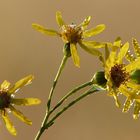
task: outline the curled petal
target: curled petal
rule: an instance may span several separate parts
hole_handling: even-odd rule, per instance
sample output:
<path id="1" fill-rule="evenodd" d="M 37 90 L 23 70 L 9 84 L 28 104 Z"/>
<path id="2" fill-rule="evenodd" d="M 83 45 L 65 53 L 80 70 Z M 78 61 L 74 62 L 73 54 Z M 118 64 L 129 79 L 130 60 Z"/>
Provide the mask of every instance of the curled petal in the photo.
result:
<path id="1" fill-rule="evenodd" d="M 40 25 L 36 24 L 32 24 L 32 27 L 36 30 L 44 34 L 54 36 L 58 35 L 60 34 L 56 31 L 51 29 L 47 29 L 44 27 Z"/>
<path id="2" fill-rule="evenodd" d="M 84 32 L 83 33 L 83 37 L 86 38 L 96 35 L 100 33 L 105 29 L 105 25 L 103 24 L 99 24 L 101 25 L 97 25 L 96 27 L 89 30 L 87 30 Z"/>
<path id="3" fill-rule="evenodd" d="M 9 90 L 8 89 L 10 85 L 10 81 L 9 83 L 6 79 L 1 85 L 0 89 L 3 91 L 5 90 Z"/>
<path id="4" fill-rule="evenodd" d="M 77 52 L 76 45 L 72 43 L 70 45 L 70 49 L 73 61 L 74 61 L 75 66 L 80 67 L 80 60 L 79 56 Z"/>
<path id="5" fill-rule="evenodd" d="M 56 19 L 57 23 L 60 27 L 64 25 L 65 25 L 65 24 L 62 17 L 61 12 L 57 11 L 59 12 L 56 12 Z"/>
<path id="6" fill-rule="evenodd" d="M 30 98 L 16 99 L 12 98 L 11 100 L 11 104 L 12 103 L 16 105 L 20 105 L 27 106 L 40 104 L 42 102 L 37 98 Z"/>
<path id="7" fill-rule="evenodd" d="M 10 106 L 10 108 L 13 114 L 22 121 L 27 124 L 30 125 L 32 124 L 32 121 L 31 121 L 23 115 L 20 111 L 16 109 L 12 106 Z"/>
<path id="8" fill-rule="evenodd" d="M 2 113 L 1 111 L 2 117 L 5 123 L 7 129 L 12 135 L 16 135 L 17 133 L 15 128 L 13 124 L 10 120 L 7 114 L 7 112 L 6 114 L 3 110 Z"/>
<path id="9" fill-rule="evenodd" d="M 15 85 L 11 88 L 9 89 L 8 93 L 10 94 L 14 93 L 19 89 L 24 86 L 29 85 L 27 84 L 31 84 L 31 83 L 34 78 L 34 76 L 32 75 L 30 75 L 22 79 L 15 83 Z"/>

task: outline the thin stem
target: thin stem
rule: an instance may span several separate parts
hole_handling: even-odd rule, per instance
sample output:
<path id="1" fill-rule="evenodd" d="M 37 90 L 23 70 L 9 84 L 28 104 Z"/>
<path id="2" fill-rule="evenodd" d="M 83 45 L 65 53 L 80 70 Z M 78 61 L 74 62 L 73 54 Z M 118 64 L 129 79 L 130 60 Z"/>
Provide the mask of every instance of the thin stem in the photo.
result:
<path id="1" fill-rule="evenodd" d="M 45 130 L 44 127 L 49 117 L 49 113 L 51 104 L 52 98 L 54 91 L 55 88 L 58 80 L 62 72 L 62 70 L 63 70 L 68 58 L 68 56 L 64 55 L 63 59 L 62 60 L 56 75 L 54 80 L 53 83 L 52 87 L 50 91 L 47 104 L 47 108 L 46 111 L 45 116 L 40 129 L 37 134 L 35 138 L 35 140 L 39 140 L 40 138 L 40 137 L 44 131 Z"/>
<path id="2" fill-rule="evenodd" d="M 54 79 L 52 87 L 50 91 L 47 105 L 48 109 L 49 112 L 50 108 L 52 98 L 54 91 L 55 88 L 58 80 L 61 74 L 62 70 L 63 70 L 68 58 L 68 57 L 64 55 L 63 59 L 62 60 L 56 75 L 55 79 Z"/>
<path id="3" fill-rule="evenodd" d="M 82 99 L 87 96 L 99 90 L 95 89 L 97 88 L 92 87 L 91 89 L 87 91 L 83 94 L 81 95 L 77 98 L 71 102 L 60 111 L 47 123 L 44 129 L 48 129 L 53 123 L 54 121 L 55 120 L 68 109 Z"/>
<path id="4" fill-rule="evenodd" d="M 77 87 L 73 89 L 64 96 L 56 105 L 52 110 L 50 110 L 49 114 L 50 114 L 56 110 L 65 100 L 76 92 L 79 91 L 79 90 L 84 88 L 93 84 L 91 81 L 89 81 L 85 83 L 80 85 L 81 86 L 77 86 Z"/>

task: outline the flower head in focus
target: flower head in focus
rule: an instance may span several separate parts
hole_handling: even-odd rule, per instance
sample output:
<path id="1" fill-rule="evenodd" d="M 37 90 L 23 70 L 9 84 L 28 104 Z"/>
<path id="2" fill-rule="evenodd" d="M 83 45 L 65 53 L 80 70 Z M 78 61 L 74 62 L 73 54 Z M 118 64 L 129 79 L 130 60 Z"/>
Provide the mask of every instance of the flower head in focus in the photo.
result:
<path id="1" fill-rule="evenodd" d="M 105 25 L 103 24 L 98 25 L 92 29 L 86 30 L 91 18 L 89 15 L 81 24 L 78 25 L 78 26 L 74 24 L 67 24 L 63 21 L 62 16 L 60 12 L 56 12 L 56 20 L 58 25 L 60 29 L 60 31 L 56 31 L 51 29 L 48 29 L 44 27 L 37 24 L 32 24 L 33 28 L 40 32 L 45 34 L 48 35 L 57 36 L 61 37 L 65 44 L 66 43 L 70 43 L 70 51 L 74 64 L 79 67 L 80 65 L 80 59 L 77 50 L 77 44 L 79 44 L 81 48 L 82 48 L 89 53 L 90 53 L 99 57 L 99 59 L 102 55 L 101 52 L 94 48 L 100 48 L 104 46 L 104 43 L 102 43 L 94 41 L 83 41 L 83 39 L 91 37 L 100 33 L 105 29 Z"/>
<path id="2" fill-rule="evenodd" d="M 25 123 L 29 125 L 33 124 L 32 123 L 29 119 L 24 116 L 20 111 L 15 108 L 15 105 L 21 105 L 26 106 L 31 105 L 35 105 L 40 103 L 40 100 L 36 98 L 26 98 L 18 99 L 14 98 L 14 94 L 22 87 L 26 85 L 30 84 L 34 77 L 31 75 L 28 76 L 22 79 L 15 83 L 16 84 L 10 87 L 10 83 L 7 81 L 6 80 L 1 84 L 0 89 L 0 113 L 4 121 L 5 125 L 8 130 L 12 135 L 16 135 L 17 133 L 15 128 L 13 124 L 10 120 L 8 116 L 8 111 L 12 112 L 12 114 L 16 116 L 18 118 Z"/>
<path id="3" fill-rule="evenodd" d="M 120 104 L 118 100 L 118 95 L 121 94 L 122 94 L 128 98 L 130 94 L 131 98 L 139 100 L 140 96 L 136 95 L 138 94 L 132 94 L 136 96 L 131 96 L 130 91 L 134 90 L 134 91 L 138 90 L 139 86 L 131 79 L 131 76 L 130 76 L 133 71 L 140 68 L 140 58 L 138 58 L 128 64 L 125 63 L 124 59 L 127 54 L 129 48 L 129 44 L 128 42 L 123 45 L 121 44 L 121 40 L 119 39 L 117 39 L 114 43 L 111 48 L 112 49 L 110 53 L 108 52 L 110 51 L 106 51 L 106 59 L 104 63 L 105 79 L 107 80 L 106 87 L 109 92 L 109 95 L 113 96 L 116 104 L 119 108 Z"/>

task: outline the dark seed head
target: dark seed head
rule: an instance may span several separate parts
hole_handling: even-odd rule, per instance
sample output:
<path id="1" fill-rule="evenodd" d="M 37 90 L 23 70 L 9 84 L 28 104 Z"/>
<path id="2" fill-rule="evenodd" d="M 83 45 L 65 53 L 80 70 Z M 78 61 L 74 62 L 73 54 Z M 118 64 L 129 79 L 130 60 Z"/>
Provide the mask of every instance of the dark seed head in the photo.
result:
<path id="1" fill-rule="evenodd" d="M 0 109 L 4 109 L 9 107 L 10 103 L 10 97 L 6 92 L 0 91 Z"/>
<path id="2" fill-rule="evenodd" d="M 124 68 L 123 70 L 124 65 L 122 64 L 118 64 L 114 65 L 111 69 L 110 73 L 111 75 L 111 79 L 114 87 L 115 87 L 119 88 L 121 84 L 123 84 L 127 81 L 129 77 L 129 73 L 126 72 Z"/>

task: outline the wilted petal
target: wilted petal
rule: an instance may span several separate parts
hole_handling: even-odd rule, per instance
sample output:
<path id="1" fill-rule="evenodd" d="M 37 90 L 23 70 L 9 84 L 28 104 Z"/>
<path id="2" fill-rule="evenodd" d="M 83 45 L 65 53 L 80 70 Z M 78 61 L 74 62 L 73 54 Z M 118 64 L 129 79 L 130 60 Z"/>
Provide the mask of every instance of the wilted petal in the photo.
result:
<path id="1" fill-rule="evenodd" d="M 6 114 L 3 110 L 2 113 L 1 111 L 2 117 L 5 123 L 7 129 L 12 135 L 16 135 L 17 133 L 15 128 L 13 124 L 10 120 L 7 114 L 7 112 Z"/>
<path id="2" fill-rule="evenodd" d="M 75 44 L 71 43 L 70 45 L 70 49 L 73 61 L 74 61 L 75 66 L 80 67 L 80 60 L 79 56 L 77 52 L 77 49 Z"/>
<path id="3" fill-rule="evenodd" d="M 128 42 L 124 44 L 122 48 L 120 48 L 120 52 L 119 52 L 117 61 L 119 64 L 122 63 L 122 60 L 125 56 L 128 51 L 129 47 L 129 43 Z"/>
<path id="4" fill-rule="evenodd" d="M 65 25 L 65 24 L 62 17 L 61 12 L 57 11 L 59 12 L 56 12 L 56 19 L 57 23 L 60 27 L 64 25 Z"/>
<path id="5" fill-rule="evenodd" d="M 83 37 L 86 38 L 96 35 L 100 33 L 105 29 L 105 25 L 103 24 L 99 24 L 101 25 L 97 25 L 96 27 L 89 30 L 87 30 L 84 32 L 83 33 Z"/>
<path id="6" fill-rule="evenodd" d="M 0 89 L 3 91 L 8 89 L 10 85 L 10 81 L 9 83 L 6 79 L 1 85 Z"/>
<path id="7" fill-rule="evenodd" d="M 32 121 L 31 121 L 23 115 L 20 111 L 16 109 L 12 106 L 10 106 L 10 108 L 13 114 L 22 121 L 27 124 L 30 125 L 32 124 Z"/>
<path id="8" fill-rule="evenodd" d="M 8 89 L 10 90 L 7 92 L 11 94 L 15 92 L 22 87 L 31 83 L 34 78 L 34 76 L 32 75 L 30 75 L 22 79 L 15 83 L 15 84 L 12 88 Z"/>
<path id="9" fill-rule="evenodd" d="M 47 29 L 44 27 L 40 25 L 36 24 L 32 24 L 32 27 L 36 30 L 44 34 L 54 36 L 58 35 L 60 34 L 56 31 L 51 29 Z"/>
<path id="10" fill-rule="evenodd" d="M 37 98 L 30 98 L 16 99 L 12 98 L 11 100 L 11 104 L 12 103 L 16 105 L 20 105 L 27 106 L 40 104 L 42 102 Z"/>

